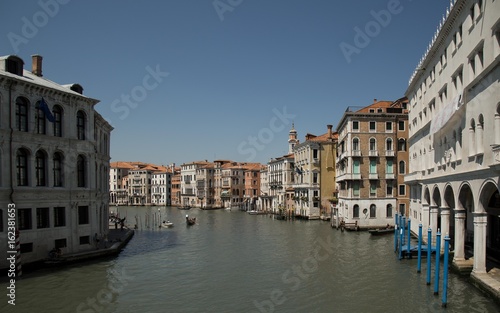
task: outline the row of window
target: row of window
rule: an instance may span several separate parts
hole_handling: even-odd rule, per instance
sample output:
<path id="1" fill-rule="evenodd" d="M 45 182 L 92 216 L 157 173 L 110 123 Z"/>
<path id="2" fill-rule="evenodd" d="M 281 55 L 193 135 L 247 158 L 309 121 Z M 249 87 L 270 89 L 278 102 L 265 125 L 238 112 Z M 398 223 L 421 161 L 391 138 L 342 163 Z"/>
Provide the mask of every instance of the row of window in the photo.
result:
<path id="1" fill-rule="evenodd" d="M 24 148 L 19 148 L 16 153 L 16 170 L 17 186 L 30 186 L 30 177 L 29 172 L 30 158 L 30 154 L 28 150 Z M 43 150 L 38 150 L 35 154 L 35 186 L 48 186 L 48 158 L 47 153 Z M 63 187 L 64 183 L 64 168 L 63 164 L 64 158 L 61 152 L 55 152 L 52 157 L 53 187 Z M 78 187 L 86 187 L 86 181 L 87 171 L 86 158 L 82 155 L 78 155 L 76 162 L 77 173 L 76 178 Z"/>
<path id="2" fill-rule="evenodd" d="M 52 112 L 47 112 L 48 108 L 39 100 L 35 105 L 35 132 L 38 134 L 47 134 L 47 120 L 51 121 L 53 125 L 53 135 L 57 137 L 63 137 L 63 120 L 64 112 L 61 106 L 57 105 L 53 106 Z M 16 100 L 16 110 L 15 129 L 19 131 L 26 132 L 32 131 L 29 129 L 30 113 L 30 103 L 25 97 L 18 97 Z M 79 110 L 76 115 L 76 120 L 77 138 L 80 140 L 86 140 L 87 117 L 84 111 Z M 48 116 L 47 114 L 52 114 L 52 116 Z"/>
<path id="3" fill-rule="evenodd" d="M 406 151 L 406 139 L 402 138 L 400 138 L 397 143 L 397 147 L 398 151 Z M 360 139 L 356 137 L 352 139 L 352 150 L 355 151 L 360 151 Z M 385 150 L 388 151 L 393 151 L 394 147 L 393 146 L 393 140 L 392 138 L 388 138 L 386 139 Z M 375 151 L 379 149 L 377 149 L 376 138 L 370 138 L 369 141 L 369 147 L 370 151 Z"/>
<path id="4" fill-rule="evenodd" d="M 355 132 L 359 132 L 360 130 L 360 121 L 352 121 L 352 131 Z M 369 131 L 372 132 L 376 132 L 377 130 L 377 122 L 375 121 L 369 121 Z M 389 121 L 385 121 L 387 122 L 384 122 L 385 126 L 385 131 L 388 132 L 392 132 L 393 130 L 393 122 Z M 405 129 L 405 121 L 401 120 L 402 121 L 398 121 L 398 131 L 404 131 Z"/>
<path id="5" fill-rule="evenodd" d="M 371 159 L 369 165 L 369 174 L 373 174 L 377 173 L 377 160 L 375 159 Z M 359 159 L 353 159 L 353 166 L 352 173 L 355 174 L 360 174 L 360 169 L 361 165 Z M 391 159 L 387 159 L 386 166 L 386 174 L 394 174 L 393 160 Z M 399 175 L 403 175 L 406 174 L 406 162 L 401 160 L 398 165 Z"/>
<path id="6" fill-rule="evenodd" d="M 377 208 L 375 204 L 371 204 L 369 210 L 365 208 L 362 212 L 360 212 L 360 208 L 358 204 L 353 205 L 353 218 L 358 218 L 360 217 L 360 213 L 364 214 L 365 216 L 369 215 L 369 218 L 376 218 L 377 216 Z M 393 216 L 393 208 L 392 204 L 387 204 L 386 207 L 386 218 L 392 218 Z M 400 204 L 400 211 L 403 215 L 405 211 L 405 204 Z"/>
<path id="7" fill-rule="evenodd" d="M 351 184 L 353 197 L 359 197 L 360 195 L 361 184 L 360 181 L 352 181 Z M 371 181 L 370 184 L 370 197 L 377 197 L 377 182 L 375 181 Z M 393 193 L 393 185 L 389 183 L 389 184 L 386 185 L 386 196 L 390 197 L 394 196 Z M 398 186 L 399 196 L 405 196 L 406 194 L 406 186 L 405 184 L 401 184 Z M 341 190 L 345 190 L 346 185 L 344 181 L 340 183 Z"/>
<path id="8" fill-rule="evenodd" d="M 54 228 L 61 227 L 65 227 L 67 224 L 66 207 L 56 207 L 52 208 L 52 220 L 51 217 L 51 211 L 49 207 L 35 208 L 37 209 L 27 208 L 21 208 L 17 209 L 17 226 L 19 230 L 44 229 L 54 227 Z M 90 220 L 89 211 L 89 206 L 78 206 L 78 225 L 84 225 L 89 224 Z M 3 213 L 2 208 L 0 211 L 0 232 L 4 232 Z M 33 220 L 33 210 L 35 213 L 35 220 Z"/>

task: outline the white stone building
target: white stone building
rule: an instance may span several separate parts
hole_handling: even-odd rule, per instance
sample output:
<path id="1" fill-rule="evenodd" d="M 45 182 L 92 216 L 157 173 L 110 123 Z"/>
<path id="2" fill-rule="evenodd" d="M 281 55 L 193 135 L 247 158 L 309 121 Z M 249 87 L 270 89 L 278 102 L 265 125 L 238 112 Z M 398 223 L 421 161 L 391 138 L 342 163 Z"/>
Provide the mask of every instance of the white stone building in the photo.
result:
<path id="1" fill-rule="evenodd" d="M 10 204 L 15 205 L 16 227 L 19 231 L 23 264 L 40 261 L 48 257 L 49 251 L 54 248 L 60 248 L 63 254 L 80 252 L 95 249 L 93 239 L 95 234 L 104 234 L 108 232 L 109 174 L 109 154 L 111 126 L 93 109 L 99 101 L 83 95 L 83 88 L 79 84 L 61 85 L 42 77 L 42 56 L 33 55 L 32 71 L 23 70 L 24 61 L 16 56 L 0 57 L 0 229 L 0 246 L 7 247 L 8 221 L 7 210 Z M 0 268 L 7 268 L 7 250 L 0 250 Z"/>
<path id="2" fill-rule="evenodd" d="M 409 215 L 412 220 L 412 231 L 417 233 L 418 224 L 422 222 L 424 229 L 431 226 L 434 240 L 437 229 L 451 237 L 455 265 L 461 266 L 473 260 L 473 275 L 487 272 L 486 259 L 490 257 L 500 259 L 500 84 L 500 2 L 495 0 L 478 1 L 468 0 L 452 1 L 450 10 L 446 14 L 430 44 L 412 76 L 405 94 L 410 101 L 409 114 L 410 173 L 404 178 L 411 190 Z"/>
<path id="3" fill-rule="evenodd" d="M 195 161 L 197 162 L 185 163 L 181 165 L 181 205 L 184 206 L 201 207 L 201 202 L 197 195 L 197 182 L 196 173 L 198 168 L 208 164 L 208 161 Z"/>
<path id="4" fill-rule="evenodd" d="M 257 204 L 258 210 L 263 211 L 270 211 L 272 207 L 272 198 L 270 195 L 269 185 L 268 174 L 268 166 L 266 165 L 267 166 L 262 166 L 262 167 L 260 171 L 260 194 L 259 199 Z"/>
<path id="5" fill-rule="evenodd" d="M 161 170 L 153 172 L 152 176 L 151 187 L 151 205 L 167 206 L 171 206 L 171 187 L 172 173 L 168 170 Z"/>
<path id="6" fill-rule="evenodd" d="M 109 180 L 110 188 L 110 205 L 129 205 L 128 188 L 128 176 L 129 170 L 135 169 L 129 162 L 112 162 L 110 165 L 110 176 Z"/>

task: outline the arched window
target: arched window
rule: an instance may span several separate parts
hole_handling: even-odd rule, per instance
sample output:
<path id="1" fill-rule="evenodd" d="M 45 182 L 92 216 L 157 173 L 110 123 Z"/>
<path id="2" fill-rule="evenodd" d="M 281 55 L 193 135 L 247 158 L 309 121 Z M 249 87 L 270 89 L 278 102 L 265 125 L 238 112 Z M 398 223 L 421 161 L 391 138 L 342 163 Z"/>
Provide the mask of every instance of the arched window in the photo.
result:
<path id="1" fill-rule="evenodd" d="M 369 145 L 370 151 L 374 151 L 378 150 L 376 148 L 376 142 L 375 138 L 370 138 Z"/>
<path id="2" fill-rule="evenodd" d="M 484 136 L 484 118 L 482 114 L 480 114 L 478 118 L 477 132 L 476 136 L 477 148 L 477 153 L 483 153 L 484 151 L 483 140 Z"/>
<path id="3" fill-rule="evenodd" d="M 355 204 L 353 208 L 353 218 L 359 218 L 359 205 Z"/>
<path id="4" fill-rule="evenodd" d="M 400 138 L 398 141 L 398 151 L 406 151 L 406 140 L 404 138 Z"/>
<path id="5" fill-rule="evenodd" d="M 35 123 L 36 133 L 39 134 L 46 134 L 46 118 L 43 107 L 42 106 L 41 101 L 38 101 L 35 106 L 36 113 L 35 116 Z"/>
<path id="6" fill-rule="evenodd" d="M 376 216 L 376 206 L 375 204 L 371 204 L 370 207 L 370 218 L 375 218 Z"/>
<path id="7" fill-rule="evenodd" d="M 61 153 L 57 152 L 53 154 L 53 179 L 54 187 L 62 187 L 63 185 L 63 158 Z"/>
<path id="8" fill-rule="evenodd" d="M 387 138 L 386 141 L 386 150 L 388 151 L 392 151 L 393 149 L 393 142 L 392 138 Z"/>
<path id="9" fill-rule="evenodd" d="M 86 116 L 84 112 L 80 110 L 80 111 L 77 112 L 77 138 L 80 140 L 85 140 L 86 136 L 85 134 L 86 130 Z"/>
<path id="10" fill-rule="evenodd" d="M 36 182 L 36 186 L 46 186 L 46 155 L 44 151 L 40 150 L 36 152 L 35 157 L 35 166 Z"/>
<path id="11" fill-rule="evenodd" d="M 393 209 L 392 204 L 387 204 L 386 209 L 386 217 L 393 217 Z"/>
<path id="12" fill-rule="evenodd" d="M 495 142 L 496 144 L 500 144 L 500 101 L 497 105 L 495 116 L 494 124 L 495 130 Z M 497 38 L 500 40 L 500 32 Z"/>
<path id="13" fill-rule="evenodd" d="M 476 129 L 475 120 L 473 119 L 472 118 L 470 122 L 469 135 L 469 156 L 473 156 L 476 155 L 476 133 L 475 135 Z"/>
<path id="14" fill-rule="evenodd" d="M 80 155 L 79 155 L 77 159 L 77 186 L 80 187 L 86 187 L 86 161 L 84 156 Z"/>
<path id="15" fill-rule="evenodd" d="M 16 130 L 26 132 L 28 132 L 28 106 L 29 106 L 28 102 L 25 98 L 19 97 L 16 100 Z"/>
<path id="16" fill-rule="evenodd" d="M 399 164 L 399 174 L 405 174 L 406 170 L 406 166 L 405 161 L 400 161 Z"/>
<path id="17" fill-rule="evenodd" d="M 354 138 L 352 142 L 352 150 L 355 151 L 359 151 L 360 149 L 359 140 L 358 138 Z"/>
<path id="18" fill-rule="evenodd" d="M 16 156 L 16 163 L 17 185 L 20 186 L 28 186 L 29 182 L 28 181 L 28 160 L 29 154 L 27 150 L 23 148 L 22 148 L 17 151 Z"/>
<path id="19" fill-rule="evenodd" d="M 59 105 L 55 105 L 53 108 L 53 114 L 54 118 L 53 127 L 53 135 L 57 137 L 62 137 L 63 133 L 62 132 L 63 114 L 63 110 L 62 109 Z"/>

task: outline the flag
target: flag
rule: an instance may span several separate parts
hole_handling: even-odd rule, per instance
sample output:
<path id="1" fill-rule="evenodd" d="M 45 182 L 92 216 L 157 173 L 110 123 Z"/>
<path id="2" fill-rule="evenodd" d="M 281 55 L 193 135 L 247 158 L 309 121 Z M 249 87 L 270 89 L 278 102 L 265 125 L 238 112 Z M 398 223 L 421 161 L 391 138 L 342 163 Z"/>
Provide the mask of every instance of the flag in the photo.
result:
<path id="1" fill-rule="evenodd" d="M 49 121 L 53 123 L 54 121 L 55 123 L 55 119 L 53 115 L 43 97 L 42 98 L 40 102 L 39 100 L 39 108 L 41 108 L 45 115 L 45 116 L 48 120 Z"/>
<path id="2" fill-rule="evenodd" d="M 296 166 L 295 170 L 297 174 L 302 175 L 302 170 L 297 167 Z"/>

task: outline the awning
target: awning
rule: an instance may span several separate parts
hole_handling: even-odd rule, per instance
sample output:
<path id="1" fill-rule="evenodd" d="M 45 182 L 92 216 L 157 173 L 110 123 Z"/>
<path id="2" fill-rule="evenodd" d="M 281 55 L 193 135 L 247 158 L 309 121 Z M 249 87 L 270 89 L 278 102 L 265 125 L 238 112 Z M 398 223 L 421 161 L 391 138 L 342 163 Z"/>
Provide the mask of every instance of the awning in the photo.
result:
<path id="1" fill-rule="evenodd" d="M 430 135 L 435 133 L 445 126 L 447 122 L 448 122 L 455 112 L 460 107 L 462 98 L 462 93 L 460 93 L 450 102 L 438 113 L 436 117 L 431 120 Z"/>

